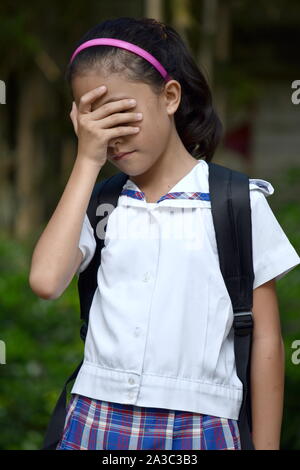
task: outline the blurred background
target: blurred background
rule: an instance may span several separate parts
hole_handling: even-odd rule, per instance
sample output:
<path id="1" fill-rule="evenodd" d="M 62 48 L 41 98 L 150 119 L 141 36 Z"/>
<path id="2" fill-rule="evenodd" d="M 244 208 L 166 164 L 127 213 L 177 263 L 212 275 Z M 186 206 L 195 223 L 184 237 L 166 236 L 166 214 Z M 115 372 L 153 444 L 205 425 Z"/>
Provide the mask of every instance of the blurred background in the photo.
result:
<path id="1" fill-rule="evenodd" d="M 180 33 L 192 51 L 199 66 L 204 72 L 212 89 L 216 107 L 225 128 L 224 137 L 212 161 L 247 173 L 250 178 L 261 178 L 271 182 L 275 190 L 268 202 L 296 251 L 300 254 L 300 164 L 299 160 L 300 138 L 300 105 L 295 98 L 294 82 L 300 79 L 299 54 L 300 19 L 300 2 L 296 0 L 186 0 L 95 0 L 64 2 L 52 0 L 51 7 L 39 1 L 13 2 L 2 0 L 0 7 L 0 81 L 0 190 L 1 194 L 0 269 L 0 421 L 0 449 L 40 449 L 51 414 L 65 382 L 82 358 L 84 345 L 79 335 L 80 318 L 76 276 L 61 298 L 54 300 L 41 300 L 31 291 L 28 281 L 31 258 L 34 246 L 56 207 L 69 177 L 76 157 L 77 141 L 70 118 L 72 98 L 63 75 L 76 41 L 91 27 L 103 20 L 120 16 L 151 17 L 168 23 Z M 300 340 L 300 269 L 296 268 L 277 283 L 282 329 L 286 350 L 286 386 L 281 449 L 300 449 L 300 405 L 299 400 L 300 366 L 292 357 L 296 340 Z M 100 175 L 107 177 L 117 172 L 116 168 L 107 163 Z"/>

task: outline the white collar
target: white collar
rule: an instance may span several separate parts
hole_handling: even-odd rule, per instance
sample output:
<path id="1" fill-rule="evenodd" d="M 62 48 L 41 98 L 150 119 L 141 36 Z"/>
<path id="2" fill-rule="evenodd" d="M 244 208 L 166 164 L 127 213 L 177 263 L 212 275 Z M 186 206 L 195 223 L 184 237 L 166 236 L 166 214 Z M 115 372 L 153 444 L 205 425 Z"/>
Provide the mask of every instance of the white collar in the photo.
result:
<path id="1" fill-rule="evenodd" d="M 200 159 L 195 166 L 163 196 L 174 194 L 173 197 L 161 200 L 160 202 L 148 203 L 143 199 L 143 194 L 139 187 L 129 178 L 123 187 L 123 190 L 130 190 L 139 193 L 139 198 L 131 197 L 126 194 L 119 196 L 119 204 L 124 205 L 131 205 L 143 207 L 156 207 L 160 206 L 177 207 L 198 207 L 203 205 L 210 207 L 210 201 L 206 200 L 208 196 L 208 167 L 207 162 L 202 159 Z M 198 196 L 193 196 L 196 192 Z"/>

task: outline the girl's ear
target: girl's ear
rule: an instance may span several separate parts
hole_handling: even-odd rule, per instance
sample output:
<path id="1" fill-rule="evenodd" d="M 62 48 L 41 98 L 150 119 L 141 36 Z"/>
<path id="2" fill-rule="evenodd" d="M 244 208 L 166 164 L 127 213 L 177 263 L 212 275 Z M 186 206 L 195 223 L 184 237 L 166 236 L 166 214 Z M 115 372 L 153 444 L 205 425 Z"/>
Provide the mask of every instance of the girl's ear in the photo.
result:
<path id="1" fill-rule="evenodd" d="M 77 131 L 78 127 L 77 126 L 77 109 L 76 104 L 73 100 L 72 105 L 72 109 L 70 113 L 70 117 L 73 124 L 74 129 L 76 136 L 78 136 Z"/>
<path id="2" fill-rule="evenodd" d="M 171 111 L 171 114 L 175 114 L 175 113 L 177 109 L 180 104 L 182 91 L 180 83 L 176 80 L 171 80 L 165 84 L 164 97 L 166 100 L 167 109 Z"/>

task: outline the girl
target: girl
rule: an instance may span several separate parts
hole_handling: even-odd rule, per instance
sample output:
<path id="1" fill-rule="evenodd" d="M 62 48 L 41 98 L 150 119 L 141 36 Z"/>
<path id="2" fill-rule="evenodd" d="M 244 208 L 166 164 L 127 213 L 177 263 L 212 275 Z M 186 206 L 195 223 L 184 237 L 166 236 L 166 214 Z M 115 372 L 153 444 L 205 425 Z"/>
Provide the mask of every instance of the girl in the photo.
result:
<path id="1" fill-rule="evenodd" d="M 96 241 L 86 210 L 96 180 L 107 160 L 129 177 L 108 220 L 98 273 L 98 286 L 91 306 L 83 362 L 73 387 L 63 434 L 56 449 L 213 449 L 240 450 L 241 446 L 237 422 L 242 398 L 242 385 L 236 373 L 234 357 L 231 302 L 220 271 L 209 197 L 208 165 L 221 138 L 221 125 L 212 105 L 211 93 L 204 77 L 181 38 L 173 28 L 148 18 L 137 19 L 124 17 L 102 22 L 84 35 L 73 52 L 67 72 L 74 99 L 71 117 L 78 140 L 77 155 L 71 175 L 57 207 L 34 250 L 30 275 L 30 286 L 41 298 L 54 299 L 62 294 L 75 274 L 79 275 L 88 266 L 95 252 Z M 282 230 L 265 198 L 275 192 L 270 182 L 250 178 L 253 242 L 253 263 L 255 275 L 253 308 L 254 328 L 252 348 L 252 384 L 253 442 L 256 449 L 279 449 L 283 393 L 283 346 L 275 287 L 275 282 L 300 262 L 300 258 Z"/>

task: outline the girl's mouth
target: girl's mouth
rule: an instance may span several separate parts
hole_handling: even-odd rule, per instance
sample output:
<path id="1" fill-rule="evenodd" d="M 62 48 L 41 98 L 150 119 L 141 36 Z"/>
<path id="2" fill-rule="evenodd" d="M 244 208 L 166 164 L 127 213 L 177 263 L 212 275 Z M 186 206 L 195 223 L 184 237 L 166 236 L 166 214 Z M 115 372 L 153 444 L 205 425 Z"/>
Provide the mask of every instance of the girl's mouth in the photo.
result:
<path id="1" fill-rule="evenodd" d="M 115 160 L 120 160 L 120 159 L 130 155 L 136 151 L 131 151 L 133 152 L 130 152 L 126 153 L 120 155 L 122 156 L 113 156 L 112 158 Z"/>

